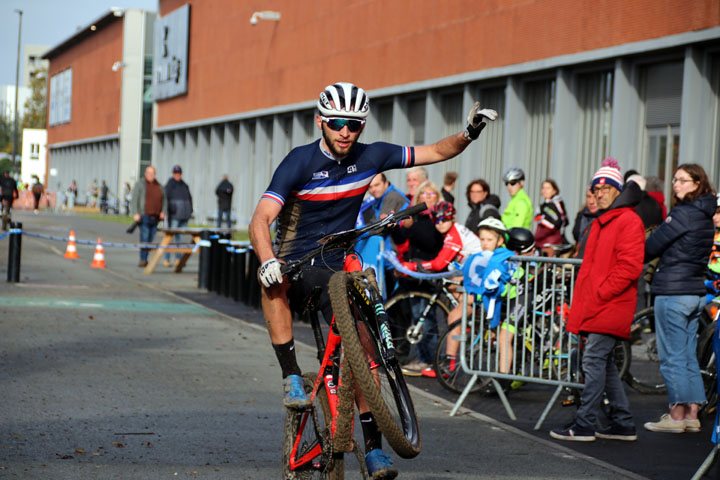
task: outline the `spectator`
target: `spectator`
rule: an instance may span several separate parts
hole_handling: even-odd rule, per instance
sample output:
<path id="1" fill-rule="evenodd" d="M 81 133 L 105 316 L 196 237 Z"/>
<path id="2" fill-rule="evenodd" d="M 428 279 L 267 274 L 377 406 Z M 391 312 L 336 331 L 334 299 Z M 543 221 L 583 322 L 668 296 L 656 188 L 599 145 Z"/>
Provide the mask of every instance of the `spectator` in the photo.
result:
<path id="1" fill-rule="evenodd" d="M 582 359 L 585 387 L 582 392 L 581 404 L 572 423 L 565 427 L 549 432 L 553 438 L 569 441 L 593 441 L 598 438 L 634 441 L 637 436 L 627 397 L 612 355 L 617 338 L 629 338 L 637 297 L 637 281 L 642 271 L 645 233 L 642 222 L 633 209 L 640 200 L 640 188 L 632 181 L 623 189 L 622 178 L 615 159 L 607 159 L 593 177 L 591 187 L 597 198 L 599 208 L 597 221 L 592 223 L 586 245 L 586 251 L 575 286 L 567 327 L 568 332 L 587 336 Z M 609 426 L 598 429 L 597 414 L 603 401 L 603 392 L 609 402 Z"/>
<path id="2" fill-rule="evenodd" d="M 363 219 L 366 224 L 372 223 L 385 217 L 391 213 L 400 211 L 406 208 L 409 203 L 407 197 L 398 189 L 389 182 L 384 173 L 379 173 L 372 179 L 368 190 L 370 195 L 375 199 L 368 208 L 363 211 Z"/>
<path id="3" fill-rule="evenodd" d="M 588 228 L 592 222 L 597 216 L 596 214 L 598 209 L 596 198 L 590 188 L 588 188 L 585 193 L 586 201 L 582 209 L 577 213 L 573 230 L 573 236 L 578 246 L 581 242 L 581 238 L 586 234 Z"/>
<path id="4" fill-rule="evenodd" d="M 652 229 L 658 226 L 663 220 L 662 208 L 655 199 L 650 196 L 645 190 L 647 182 L 645 178 L 638 174 L 628 176 L 626 181 L 633 181 L 639 185 L 642 191 L 642 196 L 640 202 L 636 208 L 636 212 L 641 218 L 646 229 Z"/>
<path id="5" fill-rule="evenodd" d="M 478 224 L 486 218 L 491 217 L 500 219 L 501 217 L 499 210 L 501 203 L 498 195 L 491 194 L 489 185 L 484 179 L 480 178 L 469 183 L 466 189 L 466 197 L 471 210 L 464 225 L 477 235 L 478 233 Z"/>
<path id="6" fill-rule="evenodd" d="M 650 286 L 654 295 L 655 323 L 660 370 L 666 384 L 670 407 L 669 413 L 663 415 L 658 422 L 646 422 L 644 426 L 649 431 L 679 433 L 700 431 L 700 423 L 697 417 L 699 405 L 706 401 L 704 386 L 696 356 L 698 320 L 704 307 L 705 286 L 704 281 L 707 260 L 712 248 L 714 230 L 712 218 L 716 208 L 716 198 L 703 168 L 696 164 L 682 164 L 676 170 L 672 179 L 674 207 L 666 219 L 648 238 L 645 249 L 646 260 L 661 257 Z"/>
<path id="7" fill-rule="evenodd" d="M 165 185 L 165 195 L 167 199 L 168 210 L 168 220 L 167 225 L 169 229 L 186 227 L 193 211 L 192 202 L 192 197 L 188 186 L 182 179 L 182 170 L 179 165 L 175 165 L 172 169 L 172 176 Z M 166 253 L 163 264 L 167 267 L 171 266 L 170 253 Z M 174 235 L 174 241 L 178 243 L 182 243 L 182 235 Z M 176 265 L 182 256 L 182 253 L 176 253 Z"/>
<path id="8" fill-rule="evenodd" d="M 451 171 L 445 174 L 441 191 L 442 196 L 444 201 L 454 204 L 454 196 L 452 193 L 455 187 L 458 175 L 457 172 Z"/>
<path id="9" fill-rule="evenodd" d="M 535 242 L 548 257 L 554 256 L 554 250 L 550 247 L 545 247 L 545 245 L 560 244 L 565 244 L 563 232 L 564 227 L 568 225 L 567 215 L 564 202 L 561 196 L 556 182 L 552 179 L 548 178 L 542 182 L 541 193 L 544 201 L 540 206 L 537 214 L 534 219 L 537 224 L 535 234 Z"/>
<path id="10" fill-rule="evenodd" d="M 720 275 L 720 192 L 716 196 L 716 208 L 715 213 L 713 216 L 713 221 L 715 228 L 715 232 L 712 249 L 708 264 L 711 271 L 716 275 Z"/>
<path id="11" fill-rule="evenodd" d="M 428 177 L 427 170 L 422 166 L 410 168 L 407 172 L 406 177 L 406 183 L 408 191 L 407 196 L 411 203 L 411 204 L 415 204 L 414 199 L 418 186 L 427 181 Z"/>
<path id="12" fill-rule="evenodd" d="M 9 170 L 4 170 L 0 179 L 0 197 L 3 204 L 7 204 L 11 208 L 13 203 L 19 196 L 16 182 L 10 175 Z"/>
<path id="13" fill-rule="evenodd" d="M 76 180 L 73 180 L 68 188 L 68 211 L 72 211 L 77 200 L 78 189 L 77 185 Z"/>
<path id="14" fill-rule="evenodd" d="M 108 196 L 109 190 L 104 179 L 101 183 L 99 195 L 101 213 L 106 214 L 108 210 Z"/>
<path id="15" fill-rule="evenodd" d="M 425 202 L 428 208 L 409 219 L 404 220 L 401 226 L 392 232 L 391 238 L 397 245 L 406 244 L 404 251 L 404 260 L 413 262 L 433 260 L 443 247 L 443 237 L 435 228 L 431 212 L 441 194 L 436 185 L 430 181 L 426 181 L 417 187 L 414 204 Z M 437 335 L 437 324 L 434 316 L 429 314 L 423 326 L 424 330 L 423 340 L 417 344 L 417 358 L 407 363 L 410 358 L 410 345 L 405 342 L 399 342 L 396 346 L 397 353 L 401 360 L 405 363 L 403 371 L 410 375 L 419 376 L 422 370 L 430 365 Z M 403 336 L 409 325 L 396 325 L 392 326 L 394 338 Z M 413 312 L 419 314 L 425 306 L 425 301 L 418 301 L 413 307 Z M 399 282 L 404 285 L 416 282 L 412 279 L 404 278 Z M 427 289 L 425 285 L 421 284 L 413 289 Z"/>
<path id="16" fill-rule="evenodd" d="M 227 228 L 232 228 L 231 219 L 231 205 L 234 188 L 231 182 L 229 182 L 227 174 L 223 175 L 220 183 L 217 187 L 215 192 L 218 199 L 218 205 L 217 228 L 221 227 L 223 218 L 226 219 Z"/>
<path id="17" fill-rule="evenodd" d="M 98 199 L 99 191 L 98 186 L 97 179 L 94 179 L 88 187 L 87 196 L 87 202 L 91 208 L 95 208 L 98 203 Z"/>
<path id="18" fill-rule="evenodd" d="M 510 202 L 502 214 L 501 219 L 508 229 L 516 227 L 520 227 L 530 229 L 533 217 L 533 208 L 531 200 L 523 188 L 525 176 L 523 170 L 517 167 L 512 167 L 504 172 L 502 178 L 507 190 L 511 197 Z"/>
<path id="19" fill-rule="evenodd" d="M 148 166 L 145 170 L 143 178 L 139 179 L 136 183 L 132 191 L 131 209 L 134 221 L 139 223 L 140 231 L 140 243 L 152 243 L 157 229 L 158 220 L 164 220 L 167 207 L 167 201 L 162 187 L 156 179 L 156 169 L 152 166 Z M 147 266 L 148 249 L 141 249 L 139 267 L 143 267 Z"/>
<path id="20" fill-rule="evenodd" d="M 31 189 L 34 199 L 34 212 L 36 215 L 39 211 L 39 206 L 40 200 L 44 191 L 44 186 L 40 181 L 38 176 L 33 176 L 34 182 Z"/>
<path id="21" fill-rule="evenodd" d="M 123 203 L 125 215 L 130 215 L 130 204 L 132 197 L 132 191 L 131 186 L 129 182 L 125 182 L 123 192 Z"/>
<path id="22" fill-rule="evenodd" d="M 657 201 L 660 206 L 662 210 L 662 217 L 664 221 L 667 215 L 667 208 L 665 204 L 665 197 L 663 191 L 664 190 L 663 181 L 659 177 L 655 176 L 650 176 L 646 178 L 646 190 L 651 197 Z"/>

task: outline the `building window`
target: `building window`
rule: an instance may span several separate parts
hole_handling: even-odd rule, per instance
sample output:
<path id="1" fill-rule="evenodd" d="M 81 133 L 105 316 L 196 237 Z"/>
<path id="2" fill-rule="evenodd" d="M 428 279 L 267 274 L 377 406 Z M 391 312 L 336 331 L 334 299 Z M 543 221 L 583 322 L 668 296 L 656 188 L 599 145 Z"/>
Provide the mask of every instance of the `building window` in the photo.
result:
<path id="1" fill-rule="evenodd" d="M 551 143 L 553 123 L 556 81 L 552 80 L 533 81 L 525 83 L 525 106 L 527 111 L 526 130 L 526 151 L 528 155 L 526 178 L 540 180 L 549 176 L 549 161 L 551 153 Z M 528 185 L 533 194 L 540 185 Z"/>
<path id="2" fill-rule="evenodd" d="M 32 143 L 31 145 L 30 143 L 30 158 L 34 160 L 35 160 L 39 159 L 40 147 L 40 145 L 36 143 Z"/>
<path id="3" fill-rule="evenodd" d="M 504 116 L 502 112 L 505 112 L 505 87 L 493 87 L 480 89 L 478 97 L 483 107 L 492 109 L 499 112 L 499 117 L 488 126 L 482 133 L 482 138 L 480 142 L 476 142 L 476 148 L 480 148 L 480 154 L 479 158 L 483 161 L 478 162 L 480 176 L 484 178 L 492 185 L 497 185 L 501 178 L 503 167 Z"/>
<path id="4" fill-rule="evenodd" d="M 645 105 L 645 123 L 646 131 L 645 156 L 647 163 L 646 175 L 657 176 L 663 180 L 669 179 L 678 164 L 679 157 L 681 105 L 683 66 L 682 62 L 670 62 L 646 67 L 643 72 L 643 78 Z M 670 196 L 670 183 L 666 182 L 665 190 L 666 198 Z"/>
<path id="5" fill-rule="evenodd" d="M 579 181 L 583 185 L 587 184 L 602 160 L 609 155 L 612 121 L 613 81 L 613 73 L 609 71 L 604 71 L 578 75 L 576 97 L 580 111 L 579 128 L 579 150 L 578 159 L 580 163 Z"/>
<path id="6" fill-rule="evenodd" d="M 378 126 L 378 136 L 380 141 L 390 142 L 392 139 L 393 106 L 392 101 L 387 101 L 378 104 L 375 110 Z"/>
<path id="7" fill-rule="evenodd" d="M 50 100 L 49 125 L 52 126 L 70 122 L 71 118 L 72 82 L 72 68 L 52 76 L 50 82 Z"/>
<path id="8" fill-rule="evenodd" d="M 463 129 L 463 124 L 464 116 L 462 111 L 463 101 L 463 96 L 462 92 L 453 92 L 455 93 L 442 94 L 440 97 L 440 110 L 443 120 L 443 132 L 442 137 L 446 137 L 454 134 Z"/>
<path id="9" fill-rule="evenodd" d="M 407 100 L 407 111 L 411 132 L 411 145 L 423 145 L 425 142 L 425 129 L 426 107 L 426 98 L 424 97 Z"/>

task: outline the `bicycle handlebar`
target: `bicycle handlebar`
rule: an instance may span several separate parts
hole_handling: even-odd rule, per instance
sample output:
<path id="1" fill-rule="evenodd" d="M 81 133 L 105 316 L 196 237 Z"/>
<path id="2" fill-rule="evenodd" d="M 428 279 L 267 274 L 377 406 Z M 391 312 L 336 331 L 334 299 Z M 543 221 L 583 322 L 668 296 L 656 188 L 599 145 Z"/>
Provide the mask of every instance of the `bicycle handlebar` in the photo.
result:
<path id="1" fill-rule="evenodd" d="M 318 241 L 321 246 L 313 250 L 303 257 L 299 259 L 291 261 L 281 266 L 281 271 L 282 275 L 294 273 L 300 268 L 299 267 L 324 252 L 341 249 L 346 250 L 353 246 L 361 236 L 366 234 L 373 235 L 381 234 L 393 227 L 395 224 L 420 212 L 427 209 L 425 201 L 401 211 L 390 214 L 381 220 L 357 229 L 343 231 L 327 235 Z"/>

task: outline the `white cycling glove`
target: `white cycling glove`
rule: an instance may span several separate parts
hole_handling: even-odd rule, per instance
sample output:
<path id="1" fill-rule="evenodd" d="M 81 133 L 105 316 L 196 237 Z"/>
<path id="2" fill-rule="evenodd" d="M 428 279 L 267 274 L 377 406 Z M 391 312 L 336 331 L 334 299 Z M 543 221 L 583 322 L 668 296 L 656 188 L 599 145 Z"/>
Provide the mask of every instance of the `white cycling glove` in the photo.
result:
<path id="1" fill-rule="evenodd" d="M 281 271 L 281 263 L 275 258 L 271 258 L 262 264 L 258 272 L 258 277 L 262 284 L 267 288 L 273 285 L 282 283 L 283 279 Z"/>
<path id="2" fill-rule="evenodd" d="M 468 124 L 465 131 L 465 135 L 468 139 L 473 140 L 477 139 L 480 133 L 486 125 L 485 119 L 493 121 L 497 118 L 498 114 L 497 112 L 491 109 L 480 109 L 480 102 L 475 102 L 468 116 L 467 120 Z"/>

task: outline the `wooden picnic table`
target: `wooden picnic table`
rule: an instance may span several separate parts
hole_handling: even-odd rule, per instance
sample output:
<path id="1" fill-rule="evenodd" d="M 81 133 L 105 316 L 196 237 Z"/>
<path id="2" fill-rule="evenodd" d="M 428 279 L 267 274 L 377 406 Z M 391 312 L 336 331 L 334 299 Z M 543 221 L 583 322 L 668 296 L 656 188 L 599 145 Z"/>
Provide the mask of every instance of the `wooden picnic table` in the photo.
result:
<path id="1" fill-rule="evenodd" d="M 152 255 L 143 271 L 144 274 L 152 274 L 165 253 L 181 253 L 183 254 L 175 266 L 174 273 L 180 273 L 191 255 L 197 251 L 197 247 L 173 247 L 172 241 L 175 235 L 191 235 L 193 244 L 200 243 L 202 232 L 207 231 L 214 233 L 223 233 L 232 232 L 232 229 L 220 228 L 187 227 L 185 228 L 159 228 L 157 231 L 163 235 L 158 247 Z"/>

